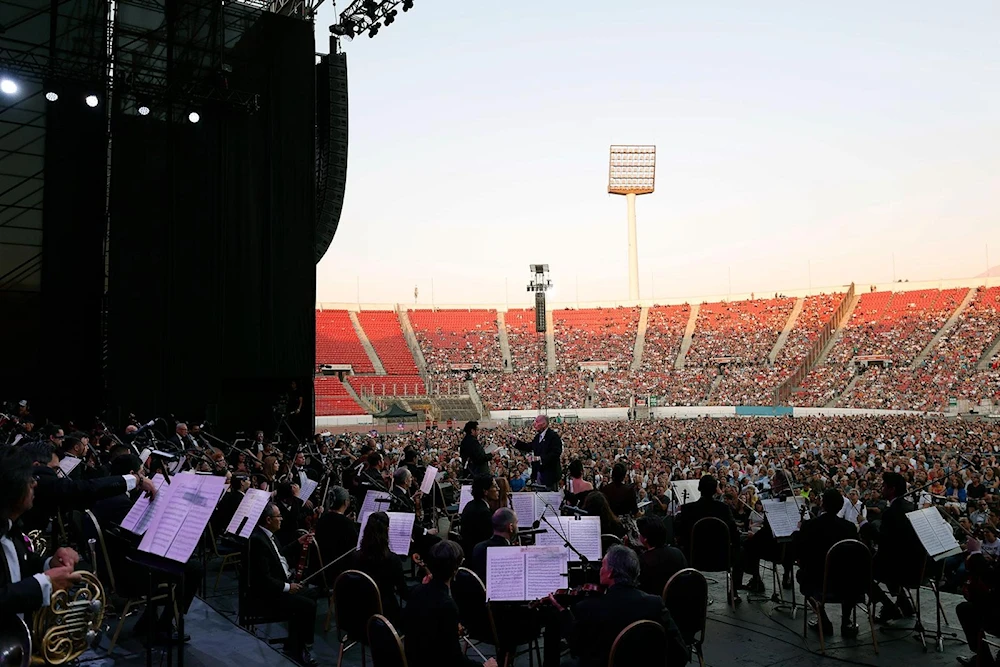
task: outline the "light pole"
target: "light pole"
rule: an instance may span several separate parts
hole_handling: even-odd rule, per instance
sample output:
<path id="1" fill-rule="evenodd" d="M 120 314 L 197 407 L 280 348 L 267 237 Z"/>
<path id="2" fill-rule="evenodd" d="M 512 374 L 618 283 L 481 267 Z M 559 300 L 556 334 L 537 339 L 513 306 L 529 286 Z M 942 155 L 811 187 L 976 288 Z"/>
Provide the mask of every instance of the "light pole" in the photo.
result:
<path id="1" fill-rule="evenodd" d="M 538 411 L 542 410 L 544 390 L 543 383 L 546 373 L 546 305 L 545 292 L 552 287 L 552 282 L 548 278 L 549 268 L 548 264 L 530 264 L 529 269 L 534 276 L 525 289 L 529 292 L 534 292 L 535 299 L 536 332 L 539 342 L 539 350 L 540 370 L 538 378 Z"/>
<path id="2" fill-rule="evenodd" d="M 608 193 L 613 194 L 626 195 L 628 218 L 629 295 L 629 299 L 636 302 L 639 298 L 639 285 L 635 200 L 636 195 L 654 193 L 655 177 L 655 145 L 613 145 L 610 148 Z"/>

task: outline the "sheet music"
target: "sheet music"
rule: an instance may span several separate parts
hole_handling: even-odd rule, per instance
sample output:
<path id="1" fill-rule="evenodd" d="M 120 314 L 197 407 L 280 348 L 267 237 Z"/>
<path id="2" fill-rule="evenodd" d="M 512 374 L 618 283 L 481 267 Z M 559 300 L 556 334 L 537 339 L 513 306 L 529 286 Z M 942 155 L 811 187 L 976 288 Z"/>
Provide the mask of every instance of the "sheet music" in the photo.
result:
<path id="1" fill-rule="evenodd" d="M 311 479 L 307 477 L 300 487 L 299 497 L 303 502 L 308 501 L 320 482 Z"/>
<path id="2" fill-rule="evenodd" d="M 536 514 L 534 520 L 539 520 L 541 516 L 547 509 L 545 503 L 553 507 L 558 517 L 558 511 L 562 503 L 563 495 L 563 491 L 551 491 L 549 492 L 535 492 L 537 498 L 535 510 Z"/>
<path id="3" fill-rule="evenodd" d="M 567 584 L 568 557 L 565 549 L 561 547 L 531 546 L 533 547 L 492 547 L 487 550 L 487 599 L 495 601 L 523 601 L 540 599 L 561 588 L 565 588 Z"/>
<path id="4" fill-rule="evenodd" d="M 388 492 L 369 489 L 366 493 L 359 515 L 363 517 L 367 514 L 377 511 L 387 511 L 390 505 L 388 502 L 376 502 L 380 500 L 390 500 L 392 495 Z"/>
<path id="5" fill-rule="evenodd" d="M 140 452 L 139 457 L 140 461 L 142 465 L 146 465 L 149 458 L 152 452 L 152 448 L 146 447 Z"/>
<path id="6" fill-rule="evenodd" d="M 535 511 L 536 501 L 533 493 L 527 492 L 517 492 L 510 495 L 513 509 L 519 520 L 519 525 L 527 526 L 534 522 L 537 518 Z"/>
<path id="7" fill-rule="evenodd" d="M 427 466 L 420 487 L 420 491 L 424 494 L 429 494 L 432 489 L 438 473 L 438 468 L 431 466 Z"/>
<path id="8" fill-rule="evenodd" d="M 164 491 L 162 502 L 156 502 L 151 521 L 138 550 L 156 555 L 184 564 L 189 560 L 207 525 L 221 495 L 225 478 L 220 476 L 178 475 Z"/>
<path id="9" fill-rule="evenodd" d="M 152 503 L 145 493 L 141 494 L 135 502 L 121 524 L 121 528 L 140 536 L 145 533 L 155 510 L 156 503 L 160 501 L 160 490 L 166 479 L 158 472 L 151 480 L 157 491 Z"/>
<path id="10" fill-rule="evenodd" d="M 248 538 L 258 522 L 270 498 L 270 493 L 259 489 L 248 489 L 240 503 L 232 519 L 226 529 L 226 533 L 235 535 L 239 529 L 238 537 Z M 241 531 L 240 525 L 245 517 L 248 520 Z"/>
<path id="11" fill-rule="evenodd" d="M 535 546 L 548 546 L 565 547 L 563 538 L 554 530 L 552 526 L 564 535 L 574 547 L 591 561 L 596 562 L 602 559 L 602 548 L 600 534 L 600 517 L 593 516 L 569 517 L 561 517 L 553 518 L 546 516 L 548 524 L 543 521 L 540 527 L 546 529 L 548 533 L 540 533 L 535 536 Z M 566 547 L 567 554 L 570 561 L 576 561 L 579 557 Z"/>
<path id="12" fill-rule="evenodd" d="M 59 461 L 59 468 L 67 478 L 69 477 L 72 472 L 82 461 L 81 459 L 68 455 Z"/>
<path id="13" fill-rule="evenodd" d="M 774 499 L 761 500 L 765 515 L 775 538 L 790 537 L 798 528 L 798 524 L 801 519 L 797 502 L 790 500 L 782 501 Z"/>
<path id="14" fill-rule="evenodd" d="M 459 508 L 459 513 L 461 513 L 465 506 L 472 500 L 471 489 L 471 485 L 462 485 L 460 489 Z"/>
<path id="15" fill-rule="evenodd" d="M 927 554 L 936 560 L 961 552 L 961 548 L 950 526 L 935 507 L 931 507 L 910 512 L 906 514 Z"/>
<path id="16" fill-rule="evenodd" d="M 675 492 L 678 504 L 683 505 L 688 503 L 697 501 L 700 497 L 700 493 L 698 489 L 699 480 L 672 480 L 671 485 Z"/>
<path id="17" fill-rule="evenodd" d="M 398 555 L 407 556 L 409 553 L 415 516 L 413 513 L 387 512 L 389 519 L 389 541 L 390 551 Z M 360 549 L 366 526 L 371 513 L 367 513 L 362 516 L 361 524 L 356 549 Z"/>
<path id="18" fill-rule="evenodd" d="M 495 443 L 491 443 L 484 448 L 484 453 L 491 455 L 498 449 L 498 445 Z"/>

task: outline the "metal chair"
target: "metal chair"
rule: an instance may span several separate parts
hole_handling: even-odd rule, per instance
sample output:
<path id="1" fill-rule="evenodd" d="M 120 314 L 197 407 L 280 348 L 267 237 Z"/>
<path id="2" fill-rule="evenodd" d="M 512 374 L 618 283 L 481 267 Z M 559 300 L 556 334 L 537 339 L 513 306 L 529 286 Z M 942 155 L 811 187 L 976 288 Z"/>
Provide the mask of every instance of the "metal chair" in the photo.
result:
<path id="1" fill-rule="evenodd" d="M 371 650 L 373 667 L 408 667 L 402 640 L 389 620 L 381 614 L 375 614 L 368 620 L 368 640 Z"/>
<path id="2" fill-rule="evenodd" d="M 822 592 L 820 600 L 804 594 L 804 601 L 803 637 L 807 637 L 809 612 L 811 608 L 819 616 L 822 604 L 832 602 L 851 603 L 856 617 L 856 605 L 865 605 L 871 630 L 875 653 L 879 654 L 874 621 L 874 606 L 871 599 L 872 583 L 872 554 L 860 540 L 840 540 L 831 546 L 826 555 L 824 568 Z M 820 650 L 825 656 L 825 641 L 822 621 L 819 622 Z"/>
<path id="3" fill-rule="evenodd" d="M 497 655 L 504 654 L 504 665 L 512 664 L 519 654 L 516 647 L 526 644 L 529 658 L 529 664 L 533 665 L 536 655 L 541 665 L 541 656 L 537 633 L 530 637 L 505 633 L 504 612 L 492 603 L 487 601 L 485 585 L 475 572 L 463 567 L 458 570 L 451 586 L 452 595 L 459 609 L 460 620 L 466 629 L 471 640 L 494 646 Z"/>
<path id="4" fill-rule="evenodd" d="M 685 642 L 697 655 L 700 666 L 704 667 L 703 645 L 707 623 L 708 597 L 708 583 L 703 574 L 692 568 L 686 568 L 674 574 L 668 581 L 662 593 L 664 603 L 678 627 Z"/>
<path id="5" fill-rule="evenodd" d="M 602 554 L 606 554 L 609 549 L 613 546 L 623 544 L 620 538 L 613 534 L 601 534 Z"/>
<path id="6" fill-rule="evenodd" d="M 362 656 L 361 665 L 365 666 L 368 641 L 368 622 L 370 618 L 383 612 L 381 596 L 377 585 L 371 577 L 365 573 L 357 570 L 347 570 L 338 576 L 334 584 L 331 600 L 325 624 L 325 631 L 329 632 L 331 615 L 335 613 L 339 646 L 337 666 L 341 667 L 344 653 L 356 644 L 361 644 Z"/>
<path id="7" fill-rule="evenodd" d="M 633 667 L 637 665 L 658 665 L 665 666 L 667 657 L 667 645 L 665 629 L 658 623 L 651 620 L 640 620 L 630 624 L 619 633 L 612 646 L 609 658 L 608 667 Z"/>
<path id="8" fill-rule="evenodd" d="M 727 599 L 729 606 L 734 607 L 738 598 L 735 592 L 735 584 L 733 576 L 732 559 L 729 528 L 722 519 L 715 517 L 706 517 L 699 520 L 692 526 L 690 538 L 690 567 L 701 572 L 724 572 L 726 576 Z"/>

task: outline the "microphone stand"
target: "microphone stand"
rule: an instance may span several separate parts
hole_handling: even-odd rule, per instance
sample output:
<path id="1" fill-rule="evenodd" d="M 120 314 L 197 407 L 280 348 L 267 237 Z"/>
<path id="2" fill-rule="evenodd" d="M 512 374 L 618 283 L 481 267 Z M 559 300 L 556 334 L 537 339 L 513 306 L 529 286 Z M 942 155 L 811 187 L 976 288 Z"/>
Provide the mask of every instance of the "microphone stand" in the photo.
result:
<path id="1" fill-rule="evenodd" d="M 567 535 L 563 534 L 560 529 L 556 529 L 549 521 L 544 511 L 540 518 L 554 533 L 564 541 L 564 546 L 569 549 L 581 559 L 579 560 L 585 564 L 590 562 L 588 558 L 575 547 L 570 541 Z M 558 513 L 553 506 L 549 503 L 536 492 L 533 492 L 536 497 L 543 502 L 547 510 L 551 510 L 554 515 L 558 518 Z"/>

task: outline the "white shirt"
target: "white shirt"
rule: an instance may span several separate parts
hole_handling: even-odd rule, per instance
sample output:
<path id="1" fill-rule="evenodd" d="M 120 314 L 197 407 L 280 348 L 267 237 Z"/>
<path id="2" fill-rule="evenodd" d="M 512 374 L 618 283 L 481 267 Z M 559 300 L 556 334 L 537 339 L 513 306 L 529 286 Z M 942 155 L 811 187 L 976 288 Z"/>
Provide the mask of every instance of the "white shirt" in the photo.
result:
<path id="1" fill-rule="evenodd" d="M 845 497 L 843 506 L 836 516 L 849 521 L 857 527 L 859 514 L 863 519 L 867 519 L 867 510 L 863 503 L 859 500 L 856 504 L 852 504 L 849 498 Z"/>
<path id="2" fill-rule="evenodd" d="M 283 555 L 271 532 L 262 526 L 261 529 L 268 538 L 275 550 L 285 574 L 286 583 L 284 585 L 283 592 L 289 592 L 290 588 L 290 584 L 286 582 L 289 577 L 290 579 L 290 570 L 286 559 Z"/>
<path id="3" fill-rule="evenodd" d="M 21 582 L 21 566 L 15 546 L 9 534 L 5 533 L 0 540 L 0 544 L 3 548 L 11 583 Z M 40 573 L 32 576 L 39 582 L 41 589 L 41 606 L 49 606 L 52 588 L 51 580 L 47 575 Z M 51 562 L 51 558 L 45 561 L 43 569 L 48 570 Z M 9 531 L 13 522 L 7 519 L 7 530 Z M 19 613 L 18 615 L 23 621 L 24 615 Z"/>

